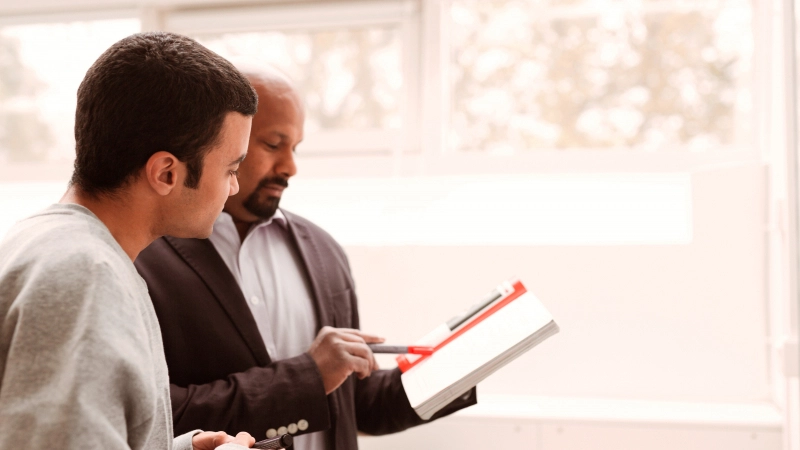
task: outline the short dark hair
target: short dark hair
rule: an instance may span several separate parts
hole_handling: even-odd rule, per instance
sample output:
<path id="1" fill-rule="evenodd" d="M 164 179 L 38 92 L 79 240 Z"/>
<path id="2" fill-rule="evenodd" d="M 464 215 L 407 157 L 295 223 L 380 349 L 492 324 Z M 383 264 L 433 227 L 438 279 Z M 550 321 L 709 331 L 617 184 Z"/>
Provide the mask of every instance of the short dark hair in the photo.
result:
<path id="1" fill-rule="evenodd" d="M 226 115 L 233 111 L 252 117 L 257 111 L 257 95 L 247 78 L 225 59 L 188 37 L 167 32 L 150 32 L 131 35 L 117 42 L 102 54 L 88 70 L 78 90 L 75 126 L 76 156 L 71 183 L 90 195 L 113 193 L 129 181 L 154 153 L 165 150 L 187 164 L 188 174 L 185 185 L 196 189 L 200 179 L 204 155 L 216 144 Z"/>

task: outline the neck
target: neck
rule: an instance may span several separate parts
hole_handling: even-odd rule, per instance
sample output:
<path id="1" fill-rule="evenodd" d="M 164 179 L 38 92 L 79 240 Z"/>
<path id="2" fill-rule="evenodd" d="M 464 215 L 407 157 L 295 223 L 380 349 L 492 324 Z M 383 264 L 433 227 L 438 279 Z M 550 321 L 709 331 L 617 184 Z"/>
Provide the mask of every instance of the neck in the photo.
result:
<path id="1" fill-rule="evenodd" d="M 104 196 L 89 196 L 74 186 L 70 187 L 60 201 L 60 203 L 72 203 L 80 205 L 90 210 L 109 230 L 111 234 L 131 260 L 135 260 L 139 253 L 158 237 L 152 231 L 152 219 L 147 212 L 148 208 L 143 208 L 132 199 L 136 197 L 123 192 L 112 198 Z"/>
<path id="2" fill-rule="evenodd" d="M 240 238 L 240 242 L 243 242 L 249 230 L 254 222 L 247 221 L 243 221 L 233 218 L 233 221 L 238 233 Z"/>

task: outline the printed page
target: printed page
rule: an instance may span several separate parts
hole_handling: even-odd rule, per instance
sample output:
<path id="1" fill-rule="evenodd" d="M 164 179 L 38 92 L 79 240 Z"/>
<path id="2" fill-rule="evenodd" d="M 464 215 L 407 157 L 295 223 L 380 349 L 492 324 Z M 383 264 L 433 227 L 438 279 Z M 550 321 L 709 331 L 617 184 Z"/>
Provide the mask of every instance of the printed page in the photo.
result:
<path id="1" fill-rule="evenodd" d="M 417 406 L 476 370 L 534 333 L 553 320 L 550 314 L 533 294 L 526 292 L 439 350 L 429 358 L 402 375 L 403 384 L 412 408 Z"/>

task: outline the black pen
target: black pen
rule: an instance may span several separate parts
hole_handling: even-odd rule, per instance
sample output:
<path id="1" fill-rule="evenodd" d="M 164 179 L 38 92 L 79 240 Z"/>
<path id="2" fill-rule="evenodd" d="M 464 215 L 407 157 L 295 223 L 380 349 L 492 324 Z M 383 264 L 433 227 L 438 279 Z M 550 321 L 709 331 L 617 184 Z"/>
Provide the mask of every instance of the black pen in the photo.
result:
<path id="1" fill-rule="evenodd" d="M 512 282 L 506 281 L 487 294 L 483 299 L 468 309 L 463 313 L 453 317 L 446 322 L 441 324 L 417 342 L 418 345 L 428 345 L 435 346 L 444 340 L 456 329 L 492 303 L 508 295 L 514 291 Z"/>
<path id="2" fill-rule="evenodd" d="M 292 446 L 293 442 L 293 437 L 289 434 L 283 434 L 278 436 L 257 442 L 253 445 L 252 449 L 285 449 Z"/>

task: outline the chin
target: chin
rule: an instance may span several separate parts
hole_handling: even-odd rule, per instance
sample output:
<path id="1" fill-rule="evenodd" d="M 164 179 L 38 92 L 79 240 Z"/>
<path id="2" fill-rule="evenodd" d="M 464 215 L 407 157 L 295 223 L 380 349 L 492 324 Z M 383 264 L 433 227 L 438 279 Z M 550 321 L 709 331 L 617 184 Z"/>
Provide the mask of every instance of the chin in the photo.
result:
<path id="1" fill-rule="evenodd" d="M 198 234 L 192 237 L 194 238 L 199 239 L 206 239 L 208 238 L 212 235 L 213 231 L 213 223 L 200 232 L 196 233 Z"/>

